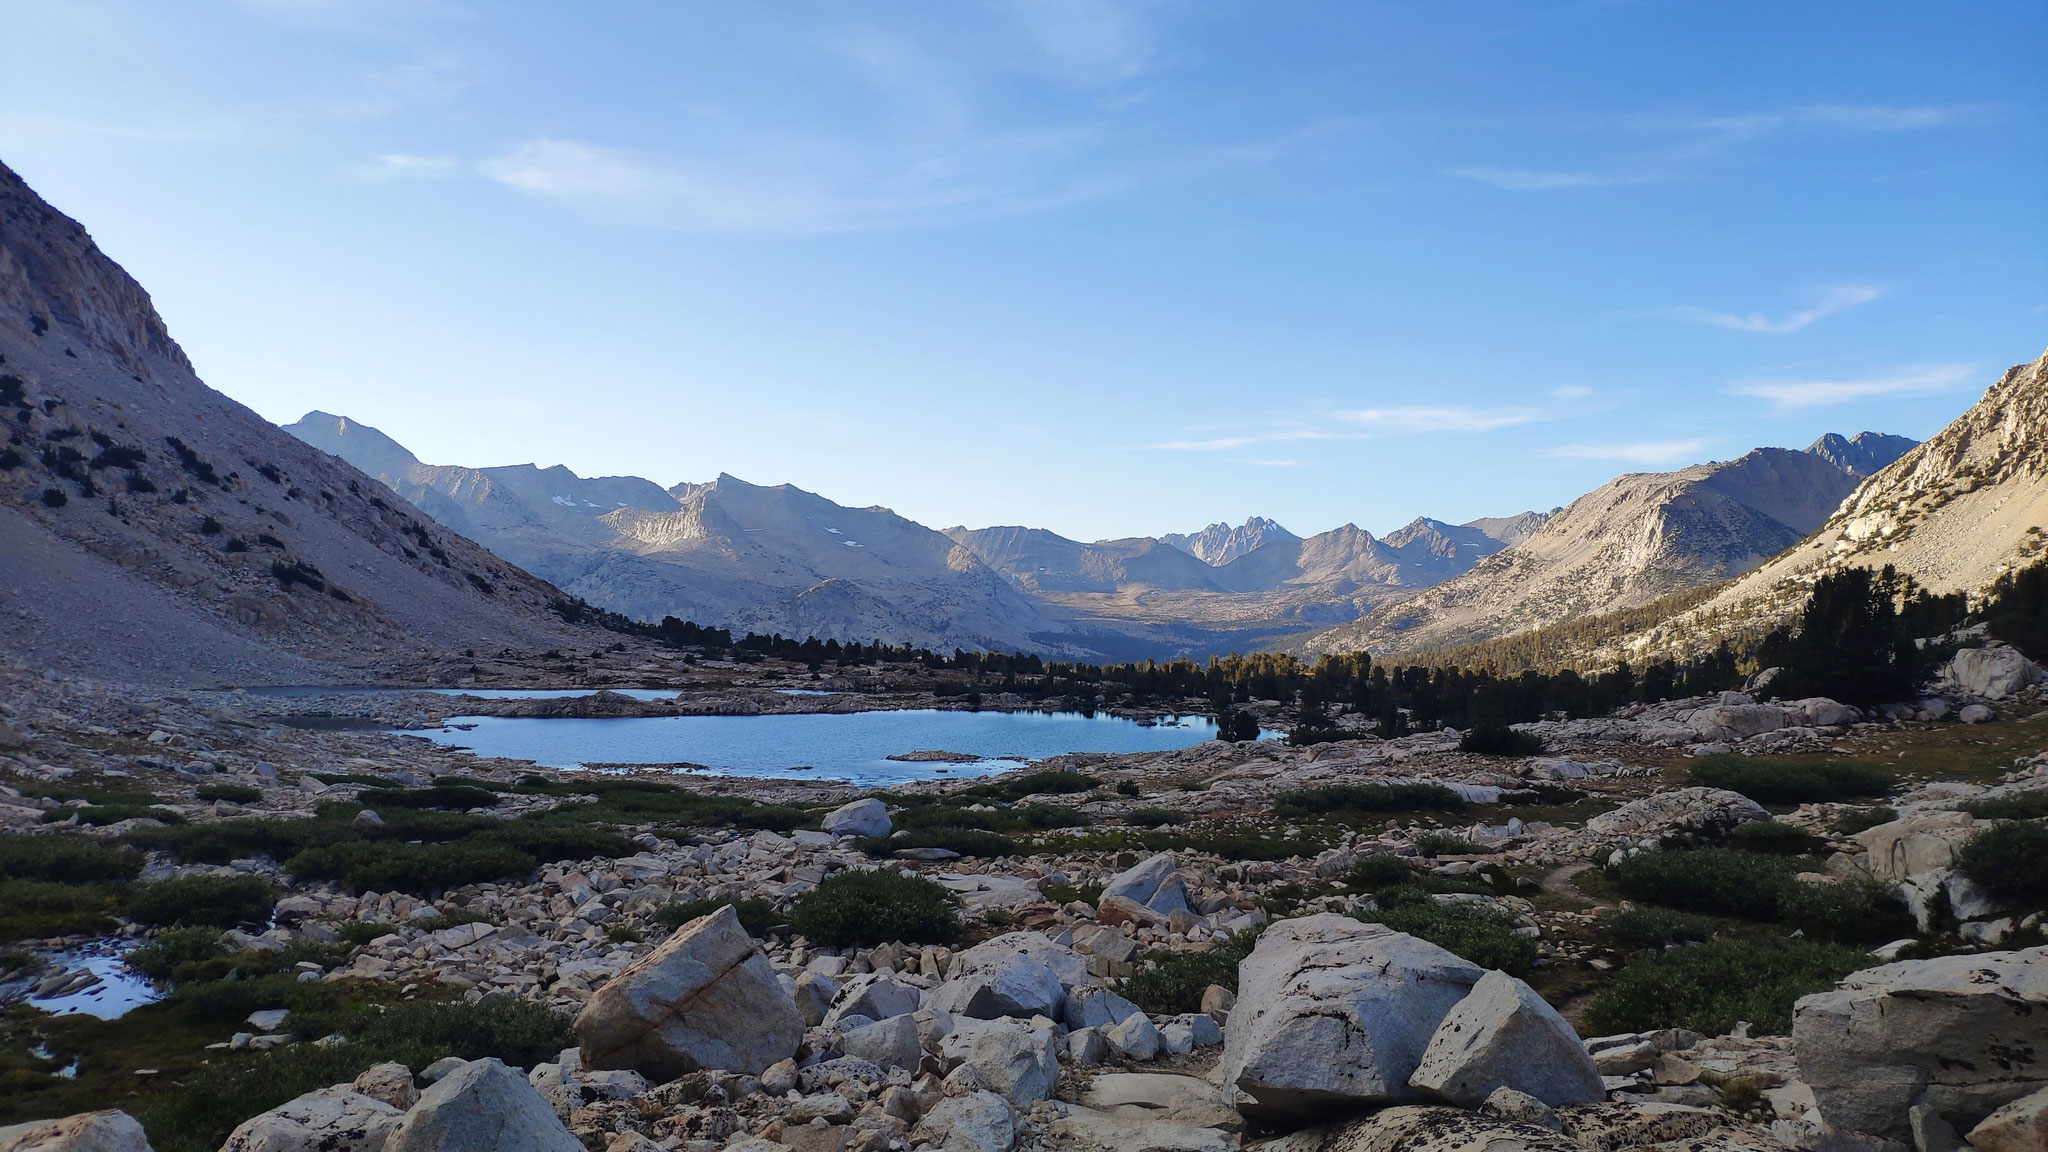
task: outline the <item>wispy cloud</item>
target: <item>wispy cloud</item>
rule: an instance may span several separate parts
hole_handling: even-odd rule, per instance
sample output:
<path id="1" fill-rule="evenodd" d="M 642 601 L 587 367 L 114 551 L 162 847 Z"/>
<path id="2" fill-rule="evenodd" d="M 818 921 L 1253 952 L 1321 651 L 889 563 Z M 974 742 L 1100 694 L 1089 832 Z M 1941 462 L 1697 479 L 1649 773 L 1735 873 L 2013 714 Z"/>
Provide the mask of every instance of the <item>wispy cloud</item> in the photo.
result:
<path id="1" fill-rule="evenodd" d="M 1209 439 L 1183 439 L 1165 442 L 1152 446 L 1158 450 L 1198 452 L 1227 451 L 1259 444 L 1347 439 L 1360 439 L 1358 435 L 1345 435 L 1312 428 L 1295 428 Z"/>
<path id="2" fill-rule="evenodd" d="M 1816 407 L 1879 396 L 1928 394 L 1948 391 L 1965 385 L 1975 373 L 1975 365 L 1967 362 L 1907 366 L 1886 374 L 1848 379 L 1764 379 L 1739 382 L 1726 389 L 1731 394 L 1766 400 L 1783 409 Z"/>
<path id="3" fill-rule="evenodd" d="M 1564 385 L 1553 389 L 1548 393 L 1551 398 L 1561 400 L 1572 400 L 1588 398 L 1593 394 L 1593 389 L 1587 386 L 1579 385 Z"/>
<path id="4" fill-rule="evenodd" d="M 1697 460 L 1708 444 L 1705 439 L 1675 439 L 1605 444 L 1567 444 L 1553 447 L 1542 454 L 1548 458 L 1614 461 L 1643 465 L 1668 465 L 1690 460 Z"/>
<path id="5" fill-rule="evenodd" d="M 391 153 L 378 156 L 372 162 L 351 166 L 345 170 L 348 175 L 360 180 L 379 181 L 438 179 L 453 175 L 458 168 L 455 157 Z"/>
<path id="6" fill-rule="evenodd" d="M 1628 186 L 1675 180 L 1695 174 L 1702 165 L 1745 143 L 1788 132 L 1823 131 L 1858 133 L 1894 133 L 1935 127 L 1959 118 L 1962 106 L 1819 103 L 1749 113 L 1679 118 L 1649 115 L 1618 126 L 1616 130 L 1650 138 L 1654 142 L 1603 162 L 1562 167 L 1473 164 L 1447 167 L 1443 174 L 1511 191 L 1547 191 Z"/>
<path id="7" fill-rule="evenodd" d="M 1532 422 L 1542 417 L 1539 410 L 1526 407 L 1496 408 L 1408 406 L 1352 410 L 1335 413 L 1337 419 L 1371 429 L 1407 432 L 1483 432 Z"/>
<path id="8" fill-rule="evenodd" d="M 1799 331 L 1818 321 L 1879 298 L 1883 292 L 1875 287 L 1847 285 L 1828 288 L 1812 307 L 1775 319 L 1761 313 L 1740 314 L 1716 311 L 1696 306 L 1679 306 L 1668 310 L 1669 314 L 1698 323 L 1743 332 L 1770 334 L 1787 334 Z"/>

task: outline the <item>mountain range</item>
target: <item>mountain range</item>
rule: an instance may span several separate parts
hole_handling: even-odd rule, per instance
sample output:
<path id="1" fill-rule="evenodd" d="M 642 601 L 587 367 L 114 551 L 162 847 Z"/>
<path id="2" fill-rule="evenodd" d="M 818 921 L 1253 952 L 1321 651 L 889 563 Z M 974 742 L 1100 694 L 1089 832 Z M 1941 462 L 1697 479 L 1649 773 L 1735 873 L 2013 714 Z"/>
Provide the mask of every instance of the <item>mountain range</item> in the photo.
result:
<path id="1" fill-rule="evenodd" d="M 0 649 L 41 665 L 126 682 L 251 684 L 354 680 L 476 648 L 543 648 L 592 640 L 550 610 L 560 592 L 405 504 L 356 468 L 303 443 L 201 382 L 141 286 L 99 250 L 85 229 L 47 204 L 11 170 L 0 164 L 0 497 Z"/>
<path id="2" fill-rule="evenodd" d="M 387 435 L 343 417 L 314 411 L 286 430 L 365 469 L 438 521 L 592 603 L 644 619 L 672 615 L 747 631 L 902 640 L 929 646 L 1018 649 L 1089 660 L 1194 656 L 1280 645 L 1302 651 L 1407 650 L 1469 640 L 1642 602 L 1744 573 L 1805 536 L 1856 486 L 1862 469 L 1883 467 L 1913 442 L 1872 433 L 1826 437 L 1805 452 L 1760 448 L 1736 461 L 1620 478 L 1566 508 L 1455 524 L 1423 517 L 1381 538 L 1350 524 L 1303 539 L 1269 518 L 1214 524 L 1194 533 L 1083 542 L 1027 526 L 926 528 L 883 508 L 851 509 L 788 485 L 764 487 L 730 477 L 665 489 L 637 477 L 583 478 L 562 468 L 426 465 Z"/>

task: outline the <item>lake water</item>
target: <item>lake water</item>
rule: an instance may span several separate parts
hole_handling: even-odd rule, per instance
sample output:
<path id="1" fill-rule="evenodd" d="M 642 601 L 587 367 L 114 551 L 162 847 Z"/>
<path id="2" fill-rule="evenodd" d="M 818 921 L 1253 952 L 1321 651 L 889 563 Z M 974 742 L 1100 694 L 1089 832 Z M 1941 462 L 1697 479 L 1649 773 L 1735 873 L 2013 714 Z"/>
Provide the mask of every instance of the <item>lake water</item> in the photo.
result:
<path id="1" fill-rule="evenodd" d="M 1150 725 L 1108 714 L 922 710 L 896 710 L 853 713 L 588 719 L 461 717 L 441 729 L 405 733 L 486 756 L 528 760 L 567 770 L 594 764 L 699 764 L 712 774 L 771 778 L 844 780 L 863 787 L 882 787 L 914 780 L 978 776 L 1011 769 L 1027 761 L 1073 752 L 1130 753 L 1181 749 L 1215 737 L 1213 721 L 1201 716 L 1165 717 Z M 937 749 L 985 758 L 975 764 L 890 761 L 889 755 Z"/>

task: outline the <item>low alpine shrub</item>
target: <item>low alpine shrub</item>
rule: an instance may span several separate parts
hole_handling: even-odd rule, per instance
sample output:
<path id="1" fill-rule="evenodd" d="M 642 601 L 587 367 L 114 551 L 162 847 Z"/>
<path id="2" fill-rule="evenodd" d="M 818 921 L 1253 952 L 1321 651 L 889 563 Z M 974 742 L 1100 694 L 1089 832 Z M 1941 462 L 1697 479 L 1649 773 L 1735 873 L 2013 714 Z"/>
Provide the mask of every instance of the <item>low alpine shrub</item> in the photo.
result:
<path id="1" fill-rule="evenodd" d="M 952 943 L 961 931 L 953 896 L 943 886 L 922 877 L 878 869 L 841 872 L 829 877 L 795 902 L 789 918 L 792 929 L 814 942 L 833 947 L 894 941 L 936 944 Z"/>
<path id="2" fill-rule="evenodd" d="M 1651 1031 L 1664 1028 L 1685 1028 L 1714 1036 L 1728 1033 L 1738 1021 L 1751 1021 L 1758 1034 L 1783 1034 L 1790 1030 L 1793 1004 L 1801 996 L 1830 989 L 1842 977 L 1871 963 L 1870 955 L 1857 949 L 1817 941 L 1750 938 L 1720 938 L 1639 957 L 1628 964 L 1595 997 L 1587 1013 L 1588 1026 L 1596 1033 Z"/>

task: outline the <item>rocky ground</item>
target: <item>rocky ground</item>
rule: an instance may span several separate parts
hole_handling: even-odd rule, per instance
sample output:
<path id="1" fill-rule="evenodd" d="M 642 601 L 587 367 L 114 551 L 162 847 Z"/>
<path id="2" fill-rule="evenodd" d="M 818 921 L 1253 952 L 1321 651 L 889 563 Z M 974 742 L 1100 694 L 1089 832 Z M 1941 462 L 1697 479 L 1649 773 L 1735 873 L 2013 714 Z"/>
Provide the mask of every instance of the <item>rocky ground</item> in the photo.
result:
<path id="1" fill-rule="evenodd" d="M 258 877 L 277 897 L 269 915 L 228 931 L 167 1001 L 130 1015 L 144 1022 L 190 1001 L 223 967 L 375 1004 L 527 1002 L 550 1009 L 564 1044 L 511 1066 L 490 1057 L 375 1066 L 250 1116 L 226 1143 L 234 1149 L 550 1148 L 738 1150 L 1396 1148 L 2040 1148 L 2048 1085 L 2048 964 L 2039 911 L 1987 891 L 1957 862 L 1958 850 L 1990 823 L 2038 823 L 2048 788 L 2048 725 L 2034 671 L 2006 649 L 1967 650 L 1934 695 L 1871 717 L 1827 700 L 1764 703 L 1737 693 L 1524 727 L 1546 751 L 1517 758 L 1465 754 L 1450 731 L 1314 745 L 1211 742 L 1174 753 L 1059 757 L 1009 779 L 925 782 L 868 798 L 841 784 L 694 777 L 651 809 L 582 775 L 488 760 L 370 730 L 537 702 L 153 692 L 0 667 L 0 841 L 39 846 L 84 837 L 140 850 L 138 885 L 186 877 Z M 1696 844 L 1743 843 L 1751 824 L 1798 837 L 1799 884 L 1841 892 L 1873 884 L 1902 895 L 1914 920 L 1896 938 L 1857 944 L 1863 971 L 1822 981 L 1782 1026 L 1732 1019 L 1714 1035 L 1671 1025 L 1586 1037 L 1616 976 L 1655 966 L 1613 933 L 1627 861 Z M 110 1083 L 99 1104 L 148 1116 L 160 1084 L 354 1040 L 293 1023 L 290 998 L 147 1055 L 84 1046 L 25 1002 L 92 988 L 79 946 L 163 945 L 189 930 L 117 903 L 94 940 L 19 929 L 2 965 L 12 1038 L 79 1047 L 73 1089 L 47 1083 L 60 1051 L 16 1074 L 8 1114 L 26 1120 Z M 911 668 L 834 679 L 843 697 L 784 697 L 775 686 L 813 683 L 801 666 L 709 666 L 623 645 L 618 651 L 470 662 L 476 683 L 675 685 L 676 703 L 603 698 L 544 715 L 929 705 Z M 552 833 L 513 842 L 534 867 L 487 881 L 358 871 L 199 836 L 261 826 L 274 838 L 326 828 L 309 851 L 406 851 L 422 870 L 504 828 Z M 1703 758 L 1732 755 L 1765 765 L 1884 764 L 1888 812 L 1866 799 L 1764 804 L 1691 777 Z M 903 927 L 888 903 L 859 908 L 841 943 L 798 931 L 830 880 L 880 870 L 935 882 L 956 928 Z M 0 1130 L 0 1148 L 134 1148 L 146 1138 L 123 1111 Z M 1716 936 L 1785 936 L 1787 927 L 1721 921 Z"/>

